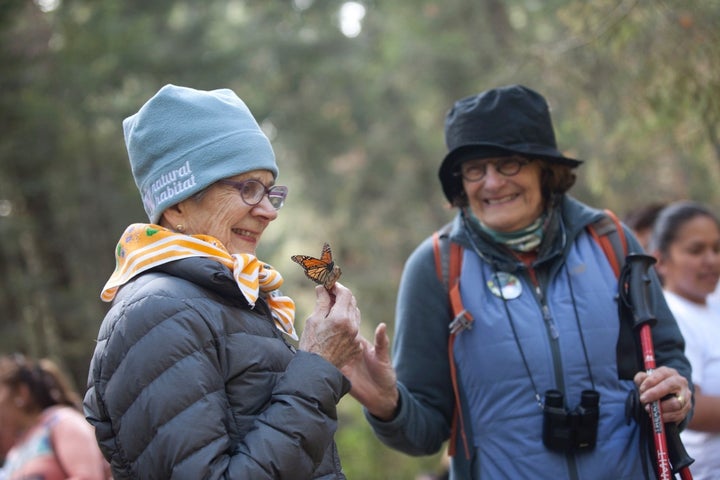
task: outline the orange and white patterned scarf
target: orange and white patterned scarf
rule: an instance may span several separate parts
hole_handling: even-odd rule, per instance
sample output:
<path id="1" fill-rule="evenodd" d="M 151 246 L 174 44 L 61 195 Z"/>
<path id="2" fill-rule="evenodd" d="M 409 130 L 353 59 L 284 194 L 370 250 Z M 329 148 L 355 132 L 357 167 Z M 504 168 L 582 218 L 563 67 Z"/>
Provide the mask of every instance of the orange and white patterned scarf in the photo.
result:
<path id="1" fill-rule="evenodd" d="M 293 339 L 298 339 L 294 326 L 295 305 L 292 299 L 279 293 L 279 288 L 283 282 L 282 276 L 269 265 L 261 262 L 253 254 L 230 254 L 218 239 L 207 235 L 183 235 L 155 224 L 132 224 L 126 229 L 117 245 L 116 252 L 116 268 L 102 290 L 101 299 L 107 302 L 112 301 L 120 287 L 137 275 L 151 268 L 180 259 L 192 257 L 202 257 L 214 259 L 230 269 L 239 288 L 251 307 L 255 305 L 258 297 L 261 293 L 271 309 L 276 326 Z"/>

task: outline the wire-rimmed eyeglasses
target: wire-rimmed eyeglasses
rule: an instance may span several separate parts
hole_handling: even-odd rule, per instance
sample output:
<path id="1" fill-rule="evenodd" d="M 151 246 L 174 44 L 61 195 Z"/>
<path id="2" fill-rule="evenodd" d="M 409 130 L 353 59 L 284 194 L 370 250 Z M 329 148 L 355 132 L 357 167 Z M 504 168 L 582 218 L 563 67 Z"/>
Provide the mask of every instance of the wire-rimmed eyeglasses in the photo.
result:
<path id="1" fill-rule="evenodd" d="M 223 179 L 216 182 L 218 183 L 230 186 L 239 191 L 242 199 L 247 205 L 252 206 L 258 205 L 266 194 L 272 206 L 275 210 L 279 210 L 283 205 L 288 193 L 288 187 L 275 185 L 268 188 L 261 182 L 254 179 L 250 179 L 239 182 Z"/>
<path id="2" fill-rule="evenodd" d="M 488 165 L 492 164 L 495 170 L 500 174 L 507 177 L 516 175 L 525 166 L 532 160 L 518 156 L 511 157 L 505 157 L 497 159 L 479 159 L 469 160 L 462 163 L 459 170 L 456 173 L 457 176 L 462 176 L 463 179 L 470 182 L 476 182 L 484 179 L 487 173 Z"/>

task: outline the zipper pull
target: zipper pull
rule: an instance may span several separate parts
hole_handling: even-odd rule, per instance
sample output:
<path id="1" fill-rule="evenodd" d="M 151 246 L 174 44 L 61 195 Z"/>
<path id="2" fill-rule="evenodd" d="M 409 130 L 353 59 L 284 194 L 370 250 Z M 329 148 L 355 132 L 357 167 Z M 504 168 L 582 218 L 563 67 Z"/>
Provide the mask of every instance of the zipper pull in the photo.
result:
<path id="1" fill-rule="evenodd" d="M 556 324 L 553 318 L 550 313 L 549 308 L 544 301 L 544 296 L 538 284 L 535 289 L 541 304 L 541 308 L 544 321 L 546 322 L 550 331 L 551 337 L 553 339 L 559 338 L 559 332 L 557 328 Z"/>
<path id="2" fill-rule="evenodd" d="M 556 339 L 559 337 L 559 333 L 556 324 L 554 320 L 550 314 L 549 309 L 547 305 L 543 304 L 542 309 L 544 319 L 548 325 L 551 335 L 552 339 Z"/>

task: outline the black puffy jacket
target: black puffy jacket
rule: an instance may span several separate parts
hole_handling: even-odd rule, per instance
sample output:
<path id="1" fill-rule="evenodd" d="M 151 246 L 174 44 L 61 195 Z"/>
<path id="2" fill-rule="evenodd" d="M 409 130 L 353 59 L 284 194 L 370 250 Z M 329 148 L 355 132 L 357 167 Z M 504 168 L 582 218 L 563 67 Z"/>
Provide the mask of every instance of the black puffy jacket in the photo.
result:
<path id="1" fill-rule="evenodd" d="M 106 458 L 110 461 L 115 479 L 344 479 L 333 438 L 337 425 L 336 405 L 349 388 L 349 383 L 337 368 L 316 354 L 294 350 L 274 325 L 265 302 L 261 300 L 251 310 L 225 266 L 204 258 L 189 258 L 167 264 L 139 276 L 121 288 L 101 326 L 91 365 L 84 405 L 86 417 L 95 426 L 97 439 Z"/>

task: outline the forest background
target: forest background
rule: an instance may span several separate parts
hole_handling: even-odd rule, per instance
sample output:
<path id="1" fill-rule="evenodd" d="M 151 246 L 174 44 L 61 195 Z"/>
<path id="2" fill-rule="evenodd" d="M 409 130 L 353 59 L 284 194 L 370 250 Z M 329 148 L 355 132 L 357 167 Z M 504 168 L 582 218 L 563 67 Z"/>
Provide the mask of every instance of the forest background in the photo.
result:
<path id="1" fill-rule="evenodd" d="M 417 244 L 453 216 L 441 193 L 436 173 L 445 152 L 442 120 L 454 100 L 496 86 L 520 82 L 543 93 L 551 104 L 559 146 L 568 155 L 585 160 L 572 194 L 585 202 L 623 214 L 645 203 L 690 198 L 720 207 L 720 8 L 717 0 L 417 0 L 409 2 L 306 0 L 186 0 L 0 0 L 0 354 L 15 351 L 53 358 L 70 372 L 77 388 L 83 392 L 96 332 L 107 307 L 99 300 L 99 290 L 114 268 L 113 247 L 127 224 L 147 221 L 129 170 L 120 123 L 167 82 L 204 89 L 232 88 L 245 100 L 273 142 L 281 169 L 279 182 L 290 187 L 288 203 L 265 236 L 258 255 L 285 273 L 284 291 L 297 299 L 300 325 L 313 306 L 313 287 L 289 258 L 293 254 L 317 254 L 327 240 L 344 272 L 342 282 L 353 289 L 361 306 L 366 337 L 381 320 L 392 325 L 396 289 L 404 261 Z M 415 459 L 387 449 L 374 438 L 355 400 L 343 399 L 338 442 L 349 479 L 411 479 L 420 472 L 437 470 L 438 456 Z"/>

